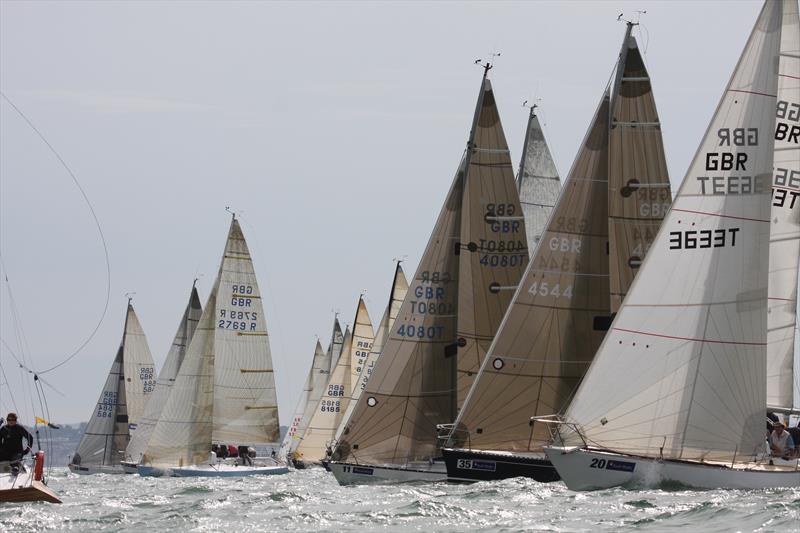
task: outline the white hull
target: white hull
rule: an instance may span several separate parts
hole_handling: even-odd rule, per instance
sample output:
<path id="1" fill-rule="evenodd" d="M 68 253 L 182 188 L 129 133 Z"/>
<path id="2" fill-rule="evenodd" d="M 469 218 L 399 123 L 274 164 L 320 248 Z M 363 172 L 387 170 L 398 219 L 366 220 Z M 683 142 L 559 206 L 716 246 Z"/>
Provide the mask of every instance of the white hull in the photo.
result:
<path id="1" fill-rule="evenodd" d="M 444 463 L 436 462 L 432 465 L 416 465 L 405 467 L 396 467 L 352 464 L 353 463 L 330 462 L 328 466 L 340 485 L 401 482 L 415 482 L 419 481 L 434 482 L 447 480 L 447 472 Z"/>
<path id="2" fill-rule="evenodd" d="M 127 474 L 136 474 L 138 470 L 137 471 L 138 466 L 137 463 L 136 463 L 124 461 L 120 463 L 124 473 Z"/>
<path id="3" fill-rule="evenodd" d="M 69 464 L 68 466 L 70 471 L 80 475 L 105 474 L 122 474 L 126 473 L 121 465 L 112 466 L 104 465 L 81 465 Z"/>
<path id="4" fill-rule="evenodd" d="M 569 489 L 579 491 L 605 489 L 619 486 L 640 487 L 655 487 L 665 484 L 678 484 L 689 487 L 704 489 L 752 489 L 800 487 L 800 472 L 797 460 L 789 461 L 774 459 L 774 466 L 767 463 L 737 463 L 734 468 L 720 464 L 712 464 L 645 458 L 603 451 L 597 451 L 574 447 L 552 447 L 545 448 L 546 454 Z"/>
<path id="5" fill-rule="evenodd" d="M 264 466 L 247 466 L 231 464 L 219 463 L 218 464 L 192 465 L 188 466 L 171 468 L 167 467 L 152 467 L 139 465 L 137 470 L 140 475 L 144 477 L 243 477 L 259 475 L 275 475 L 286 474 L 288 471 L 288 467 L 284 465 Z"/>
<path id="6" fill-rule="evenodd" d="M 12 464 L 4 461 L 0 463 L 0 503 L 11 502 L 20 502 L 43 501 L 54 503 L 61 503 L 56 494 L 40 481 L 35 480 L 34 469 L 26 467 L 23 463 Z"/>

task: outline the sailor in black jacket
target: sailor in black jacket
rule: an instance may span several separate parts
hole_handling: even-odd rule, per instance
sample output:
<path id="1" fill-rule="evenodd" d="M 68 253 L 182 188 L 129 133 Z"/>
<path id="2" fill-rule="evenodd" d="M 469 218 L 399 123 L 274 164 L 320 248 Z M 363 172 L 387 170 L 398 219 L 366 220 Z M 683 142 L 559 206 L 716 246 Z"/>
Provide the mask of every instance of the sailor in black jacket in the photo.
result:
<path id="1" fill-rule="evenodd" d="M 0 427 L 0 461 L 10 461 L 19 459 L 30 450 L 33 443 L 33 437 L 23 426 L 17 423 L 17 414 L 12 412 L 6 416 L 6 425 Z M 27 439 L 27 447 L 23 447 L 23 439 Z"/>

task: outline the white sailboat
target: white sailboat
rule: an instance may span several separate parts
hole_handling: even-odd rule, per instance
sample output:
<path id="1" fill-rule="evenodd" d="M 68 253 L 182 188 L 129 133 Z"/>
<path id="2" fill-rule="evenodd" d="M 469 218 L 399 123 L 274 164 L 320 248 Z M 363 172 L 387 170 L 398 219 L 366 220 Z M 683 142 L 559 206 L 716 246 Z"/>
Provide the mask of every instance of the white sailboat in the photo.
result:
<path id="1" fill-rule="evenodd" d="M 401 266 L 400 261 L 397 261 L 388 303 L 375 334 L 374 340 L 366 357 L 360 357 L 357 361 L 357 369 L 359 373 L 348 404 L 334 438 L 334 442 L 338 443 L 342 435 L 346 430 L 353 411 L 370 378 L 390 331 L 399 312 L 408 290 L 408 284 Z M 339 450 L 334 459 L 340 459 L 343 450 Z"/>
<path id="2" fill-rule="evenodd" d="M 668 482 L 701 488 L 800 487 L 798 462 L 769 457 L 765 441 L 765 417 L 768 397 L 774 404 L 788 401 L 783 359 L 774 357 L 784 352 L 793 327 L 784 326 L 796 314 L 783 312 L 783 303 L 796 310 L 799 210 L 789 202 L 798 197 L 800 114 L 800 30 L 797 0 L 766 1 L 704 138 L 668 214 L 609 332 L 568 409 L 559 419 L 551 420 L 557 441 L 545 451 L 570 489 L 579 490 Z M 788 243 L 785 247 L 770 240 L 780 233 Z"/>
<path id="3" fill-rule="evenodd" d="M 297 455 L 306 463 L 320 464 L 329 457 L 336 431 L 340 424 L 349 404 L 353 389 L 357 384 L 358 375 L 353 371 L 353 367 L 358 367 L 360 358 L 366 358 L 373 344 L 374 334 L 371 320 L 362 295 L 360 295 L 351 335 L 346 333 L 342 353 L 315 408 L 306 430 L 296 450 Z"/>
<path id="4" fill-rule="evenodd" d="M 129 298 L 122 340 L 97 403 L 77 449 L 68 467 L 72 472 L 80 474 L 108 473 L 115 474 L 124 473 L 121 462 L 130 439 L 131 429 L 136 427 L 144 414 L 145 403 L 155 388 L 156 379 L 154 365 L 145 335 Z"/>
<path id="5" fill-rule="evenodd" d="M 560 193 L 560 178 L 545 138 L 542 127 L 536 112 L 537 105 L 533 104 L 530 108 L 517 182 L 521 206 L 525 222 L 529 254 L 533 254 L 541 238 Z"/>
<path id="6" fill-rule="evenodd" d="M 445 480 L 446 471 L 440 457 L 440 444 L 436 426 L 452 422 L 470 387 L 528 261 L 527 240 L 511 163 L 491 84 L 486 75 L 491 65 L 486 64 L 466 150 L 402 306 L 366 386 L 334 451 L 339 460 L 328 463 L 339 484 L 392 481 Z"/>
<path id="7" fill-rule="evenodd" d="M 262 300 L 250 254 L 238 221 L 233 217 L 219 271 L 198 325 L 159 419 L 154 428 L 138 468 L 139 474 L 145 476 L 175 476 L 232 477 L 286 473 L 288 468 L 269 457 L 253 460 L 246 448 L 253 446 L 277 449 L 279 434 L 278 412 L 274 376 Z M 217 456 L 212 450 L 212 445 L 226 446 L 230 444 L 237 446 L 243 457 L 228 459 Z"/>
<path id="8" fill-rule="evenodd" d="M 443 453 L 450 481 L 492 480 L 523 476 L 545 482 L 559 479 L 554 467 L 544 456 L 543 448 L 550 435 L 540 424 L 532 428 L 529 417 L 563 411 L 592 360 L 669 207 L 671 196 L 659 118 L 649 74 L 632 31 L 635 24 L 627 23 L 613 81 L 606 88 L 552 214 L 542 230 L 543 244 L 535 248 L 529 265 L 465 403 L 459 413 Z"/>
<path id="9" fill-rule="evenodd" d="M 202 313 L 202 306 L 194 283 L 190 297 L 163 366 L 156 381 L 155 388 L 145 406 L 144 414 L 135 428 L 131 433 L 131 437 L 125 452 L 125 459 L 121 464 L 125 473 L 137 473 L 137 466 L 143 455 L 152 432 L 159 418 L 184 358 Z"/>

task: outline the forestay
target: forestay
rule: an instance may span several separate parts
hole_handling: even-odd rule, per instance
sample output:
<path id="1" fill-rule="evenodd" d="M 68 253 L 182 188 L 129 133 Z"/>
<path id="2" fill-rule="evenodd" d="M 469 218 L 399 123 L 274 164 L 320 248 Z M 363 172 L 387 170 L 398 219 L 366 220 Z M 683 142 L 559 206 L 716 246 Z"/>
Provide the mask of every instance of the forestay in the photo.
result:
<path id="1" fill-rule="evenodd" d="M 769 295 L 767 346 L 767 404 L 770 410 L 789 412 L 800 412 L 798 373 L 794 370 L 798 366 L 795 333 L 797 326 L 797 289 L 798 263 L 800 256 L 800 142 L 797 137 L 800 130 L 800 24 L 797 1 L 783 2 L 783 19 L 782 23 L 775 134 L 773 193 L 770 240 Z"/>
<path id="2" fill-rule="evenodd" d="M 536 249 L 551 213 L 559 196 L 560 184 L 559 176 L 549 149 L 534 105 L 530 110 L 517 181 L 521 207 L 524 216 L 529 255 Z"/>
<path id="3" fill-rule="evenodd" d="M 152 394 L 146 404 L 144 413 L 137 426 L 132 432 L 130 441 L 125 452 L 126 460 L 137 462 L 141 459 L 153 430 L 159 418 L 184 358 L 188 346 L 193 336 L 202 312 L 201 303 L 196 289 L 193 285 L 190 297 L 163 366 L 159 374 Z"/>
<path id="4" fill-rule="evenodd" d="M 766 389 L 766 344 L 768 267 L 770 220 L 770 188 L 773 160 L 778 57 L 782 8 L 780 3 L 767 1 L 696 155 L 657 236 L 610 330 L 564 417 L 579 429 L 564 436 L 567 445 L 588 444 L 624 453 L 672 459 L 728 461 L 763 450 Z"/>

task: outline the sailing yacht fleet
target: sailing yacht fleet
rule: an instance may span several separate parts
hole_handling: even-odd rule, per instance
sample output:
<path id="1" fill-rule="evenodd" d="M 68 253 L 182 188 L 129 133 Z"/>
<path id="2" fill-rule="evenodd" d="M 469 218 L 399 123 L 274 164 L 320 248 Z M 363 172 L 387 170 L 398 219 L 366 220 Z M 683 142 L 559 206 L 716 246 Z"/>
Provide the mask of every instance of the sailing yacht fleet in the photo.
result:
<path id="1" fill-rule="evenodd" d="M 534 105 L 530 108 L 519 172 L 515 175 L 486 62 L 466 144 L 416 271 L 408 281 L 399 260 L 394 267 L 388 299 L 375 328 L 362 293 L 345 331 L 336 315 L 327 349 L 317 339 L 307 378 L 285 436 L 280 440 L 276 388 L 261 292 L 240 222 L 233 216 L 219 270 L 204 306 L 194 285 L 163 368 L 157 376 L 142 328 L 129 300 L 122 341 L 70 469 L 79 474 L 135 472 L 143 476 L 235 476 L 275 474 L 322 465 L 342 484 L 448 480 L 466 482 L 525 476 L 544 482 L 562 480 L 574 491 L 672 482 L 702 488 L 800 487 L 799 459 L 770 457 L 765 430 L 768 411 L 786 418 L 800 413 L 800 366 L 797 311 L 800 218 L 800 22 L 797 0 L 766 1 L 684 180 L 673 197 L 652 82 L 631 23 L 627 23 L 618 59 L 562 187 Z"/>

